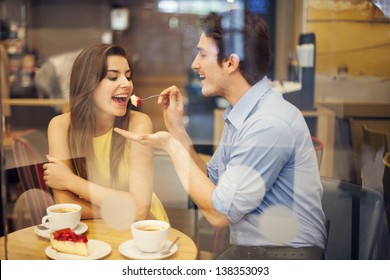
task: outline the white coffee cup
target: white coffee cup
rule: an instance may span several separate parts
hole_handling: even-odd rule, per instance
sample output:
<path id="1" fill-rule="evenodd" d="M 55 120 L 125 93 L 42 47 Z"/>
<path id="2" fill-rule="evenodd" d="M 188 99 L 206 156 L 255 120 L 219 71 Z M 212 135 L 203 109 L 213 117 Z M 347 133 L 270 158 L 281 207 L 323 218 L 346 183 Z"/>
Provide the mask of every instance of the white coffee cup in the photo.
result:
<path id="1" fill-rule="evenodd" d="M 163 247 L 165 243 L 168 239 L 168 235 L 170 227 L 170 224 L 164 221 L 156 220 L 143 220 L 132 223 L 131 227 L 131 231 L 134 243 L 137 249 L 143 252 L 151 253 L 160 251 Z"/>
<path id="2" fill-rule="evenodd" d="M 62 203 L 64 204 L 57 204 L 50 206 L 46 209 L 47 215 L 42 218 L 42 224 L 47 227 L 53 230 L 57 230 L 67 228 L 75 229 L 78 225 L 80 221 L 81 217 L 81 206 L 76 204 Z"/>

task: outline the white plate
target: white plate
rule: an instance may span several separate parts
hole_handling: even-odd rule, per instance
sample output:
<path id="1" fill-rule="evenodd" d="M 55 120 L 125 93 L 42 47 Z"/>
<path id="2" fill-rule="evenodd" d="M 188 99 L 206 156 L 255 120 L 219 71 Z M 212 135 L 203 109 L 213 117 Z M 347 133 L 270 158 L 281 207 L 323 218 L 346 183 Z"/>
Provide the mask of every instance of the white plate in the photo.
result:
<path id="1" fill-rule="evenodd" d="M 49 229 L 47 230 L 41 230 L 37 228 L 39 227 L 35 227 L 35 233 L 39 236 L 46 239 L 50 239 L 50 235 L 54 230 Z M 88 227 L 85 223 L 81 222 L 80 222 L 77 227 L 73 230 L 76 234 L 81 234 L 85 233 L 88 229 Z"/>
<path id="2" fill-rule="evenodd" d="M 52 259 L 59 260 L 96 260 L 104 257 L 110 253 L 112 249 L 110 245 L 107 243 L 102 241 L 96 240 L 88 240 L 88 256 L 83 256 L 65 253 L 62 253 L 55 250 L 50 246 L 48 246 L 45 250 L 46 255 L 50 258 Z"/>
<path id="3" fill-rule="evenodd" d="M 154 260 L 163 259 L 175 254 L 178 248 L 176 244 L 174 244 L 170 251 L 170 253 L 165 255 L 161 255 L 160 252 L 149 253 L 145 253 L 140 251 L 136 248 L 133 240 L 128 240 L 128 241 L 121 243 L 118 249 L 120 253 L 126 257 L 133 259 L 144 260 Z M 171 246 L 173 242 L 169 240 L 167 240 L 164 245 L 161 251 L 163 251 L 167 250 L 169 246 Z"/>

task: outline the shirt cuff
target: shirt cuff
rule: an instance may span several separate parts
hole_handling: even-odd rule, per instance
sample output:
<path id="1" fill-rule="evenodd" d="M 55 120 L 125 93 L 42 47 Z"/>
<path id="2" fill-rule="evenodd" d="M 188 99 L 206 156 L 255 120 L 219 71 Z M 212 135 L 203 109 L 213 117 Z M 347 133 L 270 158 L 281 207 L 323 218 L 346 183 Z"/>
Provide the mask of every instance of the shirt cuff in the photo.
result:
<path id="1" fill-rule="evenodd" d="M 237 188 L 237 184 L 232 184 L 228 187 L 217 186 L 212 195 L 212 201 L 214 209 L 220 213 L 225 215 L 228 216 L 231 206 L 233 199 L 235 193 Z"/>

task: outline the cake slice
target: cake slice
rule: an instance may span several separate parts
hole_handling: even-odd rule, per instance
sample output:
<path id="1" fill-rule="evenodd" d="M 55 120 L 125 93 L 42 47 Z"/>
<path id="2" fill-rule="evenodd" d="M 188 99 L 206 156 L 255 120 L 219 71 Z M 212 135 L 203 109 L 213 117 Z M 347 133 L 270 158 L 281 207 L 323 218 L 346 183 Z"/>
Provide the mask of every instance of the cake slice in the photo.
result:
<path id="1" fill-rule="evenodd" d="M 79 235 L 77 234 L 69 228 L 65 228 L 51 233 L 50 238 L 50 242 L 53 249 L 59 252 L 79 255 L 84 256 L 88 256 L 88 240 L 87 236 L 83 235 Z"/>
<path id="2" fill-rule="evenodd" d="M 132 105 L 134 105 L 136 107 L 140 106 L 141 102 L 141 98 L 137 96 L 134 93 L 133 96 L 132 94 L 130 98 Z"/>

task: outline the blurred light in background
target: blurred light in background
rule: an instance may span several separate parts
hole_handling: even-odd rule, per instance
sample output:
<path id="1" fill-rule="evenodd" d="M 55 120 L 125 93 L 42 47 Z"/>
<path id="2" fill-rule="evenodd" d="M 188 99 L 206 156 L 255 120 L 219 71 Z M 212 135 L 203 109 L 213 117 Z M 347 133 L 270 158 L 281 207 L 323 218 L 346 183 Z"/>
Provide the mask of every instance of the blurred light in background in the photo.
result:
<path id="1" fill-rule="evenodd" d="M 120 31 L 125 30 L 128 28 L 129 22 L 129 10 L 125 8 L 115 8 L 110 11 L 111 25 L 111 29 L 114 30 L 118 30 Z"/>
<path id="2" fill-rule="evenodd" d="M 217 12 L 232 9 L 244 9 L 244 0 L 220 0 L 200 1 L 178 0 L 160 0 L 158 3 L 158 7 L 159 11 L 166 13 L 174 13 L 193 14 L 197 14 L 204 15 L 212 11 Z"/>

